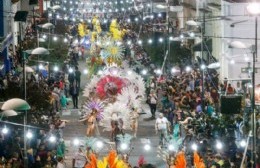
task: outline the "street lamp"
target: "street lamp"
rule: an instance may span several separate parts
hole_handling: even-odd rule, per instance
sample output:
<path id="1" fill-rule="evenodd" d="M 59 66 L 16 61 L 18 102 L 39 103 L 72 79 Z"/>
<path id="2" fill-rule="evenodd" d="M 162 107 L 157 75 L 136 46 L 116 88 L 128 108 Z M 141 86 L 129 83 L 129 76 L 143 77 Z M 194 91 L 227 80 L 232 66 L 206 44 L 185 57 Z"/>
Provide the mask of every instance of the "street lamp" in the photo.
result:
<path id="1" fill-rule="evenodd" d="M 253 136 L 252 147 L 252 151 L 253 167 L 255 167 L 256 163 L 256 120 L 255 103 L 255 65 L 256 59 L 258 52 L 257 54 L 258 40 L 257 42 L 258 34 L 257 30 L 258 28 L 258 16 L 260 13 L 260 3 L 250 3 L 247 7 L 247 11 L 251 14 L 255 16 L 255 44 L 253 54 L 253 62 L 252 79 L 252 86 L 253 84 L 252 92 L 252 96 L 251 101 L 253 111 L 252 122 L 252 130 Z"/>

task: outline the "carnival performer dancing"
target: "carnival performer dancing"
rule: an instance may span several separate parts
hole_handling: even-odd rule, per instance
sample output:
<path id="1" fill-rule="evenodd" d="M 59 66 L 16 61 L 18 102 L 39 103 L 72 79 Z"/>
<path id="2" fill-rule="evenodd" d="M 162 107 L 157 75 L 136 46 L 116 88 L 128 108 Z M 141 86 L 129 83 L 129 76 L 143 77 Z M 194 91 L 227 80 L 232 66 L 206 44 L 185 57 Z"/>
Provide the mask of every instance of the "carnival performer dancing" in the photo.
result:
<path id="1" fill-rule="evenodd" d="M 139 119 L 138 109 L 136 108 L 132 108 L 132 111 L 130 115 L 131 115 L 131 126 L 133 133 L 133 137 L 136 137 L 138 128 L 138 117 Z"/>
<path id="2" fill-rule="evenodd" d="M 85 121 L 87 126 L 86 133 L 87 137 L 89 137 L 93 136 L 95 131 L 96 117 L 98 111 L 96 109 L 92 109 L 92 111 L 86 119 Z"/>

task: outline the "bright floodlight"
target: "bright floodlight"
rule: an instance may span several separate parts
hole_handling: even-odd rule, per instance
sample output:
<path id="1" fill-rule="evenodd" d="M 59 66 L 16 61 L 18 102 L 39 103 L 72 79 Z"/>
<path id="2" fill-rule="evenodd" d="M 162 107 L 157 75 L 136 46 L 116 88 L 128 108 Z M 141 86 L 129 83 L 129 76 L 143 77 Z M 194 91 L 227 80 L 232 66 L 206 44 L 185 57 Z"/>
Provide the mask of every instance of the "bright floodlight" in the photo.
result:
<path id="1" fill-rule="evenodd" d="M 3 135 L 4 134 L 7 134 L 8 132 L 8 130 L 5 126 L 2 130 Z"/>
<path id="2" fill-rule="evenodd" d="M 191 32 L 190 35 L 190 37 L 195 37 L 195 33 L 193 32 Z"/>
<path id="3" fill-rule="evenodd" d="M 102 75 L 103 73 L 100 69 L 98 72 L 98 75 Z"/>
<path id="4" fill-rule="evenodd" d="M 260 3 L 250 3 L 247 7 L 247 11 L 251 14 L 253 15 L 257 15 L 260 14 Z"/>
<path id="5" fill-rule="evenodd" d="M 26 134 L 26 136 L 29 140 L 30 139 L 34 136 L 33 135 L 29 130 Z"/>
<path id="6" fill-rule="evenodd" d="M 168 147 L 169 152 L 170 151 L 173 151 L 174 149 L 174 147 L 171 143 Z"/>
<path id="7" fill-rule="evenodd" d="M 192 150 L 196 151 L 198 148 L 197 144 L 192 144 L 191 149 L 192 147 Z"/>
<path id="8" fill-rule="evenodd" d="M 230 64 L 235 64 L 235 62 L 236 61 L 232 60 L 231 59 Z"/>
<path id="9" fill-rule="evenodd" d="M 148 151 L 152 148 L 151 147 L 149 144 L 145 144 L 144 147 L 145 150 Z"/>
<path id="10" fill-rule="evenodd" d="M 241 147 L 245 147 L 247 144 L 245 140 L 241 140 L 240 145 Z"/>
<path id="11" fill-rule="evenodd" d="M 142 44 L 142 40 L 138 40 L 138 44 L 141 45 Z"/>
<path id="12" fill-rule="evenodd" d="M 48 37 L 45 35 L 45 34 L 41 37 L 45 39 Z"/>
<path id="13" fill-rule="evenodd" d="M 56 141 L 56 137 L 52 135 L 51 135 L 49 139 L 50 142 L 55 142 Z"/>
<path id="14" fill-rule="evenodd" d="M 101 141 L 97 141 L 96 144 L 97 148 L 99 148 L 99 149 L 103 147 L 103 142 Z"/>
<path id="15" fill-rule="evenodd" d="M 84 69 L 83 73 L 86 74 L 88 74 L 88 70 L 86 69 Z"/>
<path id="16" fill-rule="evenodd" d="M 68 39 L 66 38 L 64 38 L 64 42 L 67 43 L 68 41 Z"/>
<path id="17" fill-rule="evenodd" d="M 173 39 L 172 35 L 171 37 L 170 35 L 169 40 L 172 41 Z"/>
<path id="18" fill-rule="evenodd" d="M 59 70 L 58 66 L 55 66 L 53 70 L 56 72 Z"/>
<path id="19" fill-rule="evenodd" d="M 216 148 L 218 149 L 222 149 L 223 145 L 222 143 L 218 141 L 216 144 Z"/>
<path id="20" fill-rule="evenodd" d="M 78 146 L 79 144 L 79 140 L 77 138 L 73 140 L 73 145 Z"/>
<path id="21" fill-rule="evenodd" d="M 203 71 L 206 67 L 206 65 L 202 64 L 201 67 L 201 68 Z"/>
<path id="22" fill-rule="evenodd" d="M 185 70 L 188 72 L 191 71 L 191 67 L 187 66 Z"/>
<path id="23" fill-rule="evenodd" d="M 158 17 L 162 17 L 162 14 L 160 13 L 159 12 Z"/>
<path id="24" fill-rule="evenodd" d="M 40 70 L 44 69 L 43 65 L 41 64 L 40 63 L 39 68 Z"/>
<path id="25" fill-rule="evenodd" d="M 157 73 L 155 74 L 161 75 L 159 74 L 163 74 L 162 73 L 161 69 L 157 69 L 155 72 Z"/>
<path id="26" fill-rule="evenodd" d="M 159 38 L 159 42 L 163 42 L 163 38 Z"/>
<path id="27" fill-rule="evenodd" d="M 173 73 L 175 73 L 177 70 L 174 68 L 172 68 L 171 71 Z"/>
<path id="28" fill-rule="evenodd" d="M 121 147 L 122 150 L 126 150 L 128 147 L 129 146 L 125 143 L 122 143 L 120 147 Z"/>
<path id="29" fill-rule="evenodd" d="M 55 35 L 53 38 L 54 41 L 57 41 L 58 39 Z"/>
<path id="30" fill-rule="evenodd" d="M 69 73 L 72 73 L 73 71 L 73 69 L 71 68 L 69 68 Z"/>
<path id="31" fill-rule="evenodd" d="M 126 44 L 131 45 L 131 41 L 130 40 L 126 42 L 128 43 Z"/>
<path id="32" fill-rule="evenodd" d="M 147 70 L 142 70 L 141 74 L 142 73 L 144 75 L 148 74 L 147 73 Z"/>
<path id="33" fill-rule="evenodd" d="M 149 39 L 148 42 L 150 45 L 152 43 L 152 39 Z"/>

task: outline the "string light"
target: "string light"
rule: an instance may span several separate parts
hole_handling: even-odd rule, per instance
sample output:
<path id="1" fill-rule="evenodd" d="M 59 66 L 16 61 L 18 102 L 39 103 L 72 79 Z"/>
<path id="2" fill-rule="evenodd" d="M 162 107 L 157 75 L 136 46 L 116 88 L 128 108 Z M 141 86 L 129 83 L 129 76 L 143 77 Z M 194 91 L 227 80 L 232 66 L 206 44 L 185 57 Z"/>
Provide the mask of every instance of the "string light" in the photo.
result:
<path id="1" fill-rule="evenodd" d="M 44 68 L 42 64 L 40 64 L 39 67 L 40 70 L 43 70 Z"/>
<path id="2" fill-rule="evenodd" d="M 193 32 L 191 32 L 190 35 L 190 37 L 195 37 L 195 33 Z"/>
<path id="3" fill-rule="evenodd" d="M 9 130 L 8 130 L 6 126 L 2 129 L 2 133 L 5 134 L 7 134 Z"/>
<path id="4" fill-rule="evenodd" d="M 59 40 L 58 39 L 58 37 L 54 36 L 53 39 L 55 41 Z"/>
<path id="5" fill-rule="evenodd" d="M 83 72 L 84 74 L 88 74 L 88 70 L 86 68 Z"/>
<path id="6" fill-rule="evenodd" d="M 26 136 L 29 140 L 30 139 L 34 136 L 33 135 L 29 130 L 26 134 Z"/>
<path id="7" fill-rule="evenodd" d="M 59 70 L 58 66 L 54 66 L 53 70 L 56 72 Z"/>

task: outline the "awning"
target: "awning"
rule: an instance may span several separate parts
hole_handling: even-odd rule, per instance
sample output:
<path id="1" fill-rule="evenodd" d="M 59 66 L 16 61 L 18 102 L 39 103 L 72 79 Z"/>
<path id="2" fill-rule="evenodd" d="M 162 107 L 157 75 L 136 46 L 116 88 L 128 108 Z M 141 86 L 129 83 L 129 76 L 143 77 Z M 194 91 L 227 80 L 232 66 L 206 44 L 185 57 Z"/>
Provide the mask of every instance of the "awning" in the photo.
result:
<path id="1" fill-rule="evenodd" d="M 211 53 L 212 51 L 212 39 L 207 40 L 205 43 L 204 41 L 203 47 L 203 51 L 208 51 L 208 49 Z M 202 43 L 198 43 L 194 45 L 193 45 L 192 49 L 194 50 L 192 51 L 201 51 L 202 49 Z"/>

